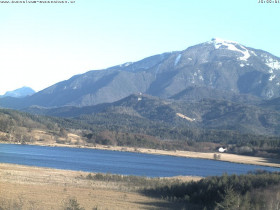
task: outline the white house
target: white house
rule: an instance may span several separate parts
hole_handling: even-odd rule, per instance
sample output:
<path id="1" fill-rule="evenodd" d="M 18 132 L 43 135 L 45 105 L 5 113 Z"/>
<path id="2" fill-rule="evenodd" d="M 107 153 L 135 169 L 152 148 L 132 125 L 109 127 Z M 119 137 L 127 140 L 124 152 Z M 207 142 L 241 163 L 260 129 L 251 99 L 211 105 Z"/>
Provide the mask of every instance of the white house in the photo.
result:
<path id="1" fill-rule="evenodd" d="M 222 153 L 226 151 L 228 149 L 221 147 L 217 150 L 221 153 Z"/>

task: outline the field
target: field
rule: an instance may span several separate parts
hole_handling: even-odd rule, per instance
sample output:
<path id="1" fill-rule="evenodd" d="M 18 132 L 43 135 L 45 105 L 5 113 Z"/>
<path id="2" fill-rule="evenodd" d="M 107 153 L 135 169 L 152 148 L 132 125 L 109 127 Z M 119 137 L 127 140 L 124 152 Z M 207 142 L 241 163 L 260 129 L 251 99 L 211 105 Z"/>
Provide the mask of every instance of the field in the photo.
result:
<path id="1" fill-rule="evenodd" d="M 137 190 L 142 187 L 136 183 L 102 180 L 97 180 L 89 179 L 89 173 L 63 170 L 33 167 L 9 164 L 0 164 L 0 209 L 64 209 L 70 205 L 76 204 L 86 209 L 171 209 L 180 204 L 171 203 L 164 200 L 152 198 L 143 195 Z M 182 181 L 199 180 L 199 177 L 177 177 L 165 179 L 169 181 Z M 167 182 L 159 178 L 160 181 Z"/>

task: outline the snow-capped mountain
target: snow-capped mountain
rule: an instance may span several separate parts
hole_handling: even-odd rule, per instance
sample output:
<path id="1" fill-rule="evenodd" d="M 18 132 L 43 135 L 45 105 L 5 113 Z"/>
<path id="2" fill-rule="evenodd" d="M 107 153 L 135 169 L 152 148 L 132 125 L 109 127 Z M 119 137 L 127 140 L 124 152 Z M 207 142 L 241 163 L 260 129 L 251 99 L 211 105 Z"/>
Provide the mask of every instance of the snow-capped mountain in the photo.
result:
<path id="1" fill-rule="evenodd" d="M 258 50 L 235 42 L 216 38 L 206 42 L 190 47 L 183 51 L 171 52 L 153 56 L 144 59 L 137 62 L 130 62 L 103 70 L 92 71 L 79 75 L 73 77 L 68 80 L 58 83 L 25 99 L 13 103 L 17 107 L 26 107 L 32 105 L 37 105 L 46 107 L 70 105 L 79 106 L 84 106 L 116 101 L 134 93 L 144 93 L 166 99 L 171 98 L 188 100 L 189 90 L 195 91 L 199 98 L 201 89 L 203 92 L 203 98 L 208 96 L 225 98 L 229 97 L 237 99 L 242 95 L 244 102 L 244 95 L 255 98 L 264 99 L 276 98 L 280 96 L 280 58 L 262 50 Z M 3 106 L 13 106 L 1 98 L 0 104 Z"/>

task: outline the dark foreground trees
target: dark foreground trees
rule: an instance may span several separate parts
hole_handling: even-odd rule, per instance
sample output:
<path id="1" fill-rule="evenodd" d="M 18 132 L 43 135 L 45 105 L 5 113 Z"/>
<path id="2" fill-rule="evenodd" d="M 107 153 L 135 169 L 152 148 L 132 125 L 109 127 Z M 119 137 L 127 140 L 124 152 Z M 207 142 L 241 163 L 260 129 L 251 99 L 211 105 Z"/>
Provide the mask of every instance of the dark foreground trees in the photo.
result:
<path id="1" fill-rule="evenodd" d="M 230 176 L 226 174 L 220 177 L 208 177 L 197 182 L 181 183 L 163 186 L 144 190 L 143 192 L 147 195 L 162 197 L 169 200 L 184 202 L 188 210 L 190 206 L 195 209 L 214 209 L 218 210 L 223 209 L 245 209 L 243 210 L 252 209 L 260 209 L 273 210 L 280 209 L 280 173 L 257 172 L 246 175 L 232 175 Z"/>

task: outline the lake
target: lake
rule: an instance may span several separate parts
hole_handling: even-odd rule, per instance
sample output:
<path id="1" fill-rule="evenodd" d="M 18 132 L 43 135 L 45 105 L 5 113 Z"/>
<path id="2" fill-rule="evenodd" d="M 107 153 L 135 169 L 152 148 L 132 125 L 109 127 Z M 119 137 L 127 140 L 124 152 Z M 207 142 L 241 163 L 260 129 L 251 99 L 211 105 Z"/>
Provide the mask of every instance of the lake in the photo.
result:
<path id="1" fill-rule="evenodd" d="M 154 155 L 138 153 L 113 151 L 79 148 L 57 147 L 51 147 L 28 145 L 0 144 L 0 162 L 32 166 L 81 171 L 90 172 L 95 172 L 142 176 L 155 177 L 168 177 L 181 175 L 190 176 L 203 176 L 201 177 L 220 175 L 224 173 L 233 174 L 244 174 L 250 171 L 259 170 L 276 171 L 280 171 L 280 168 L 267 167 L 232 163 L 212 160 L 187 158 L 159 155 Z"/>

